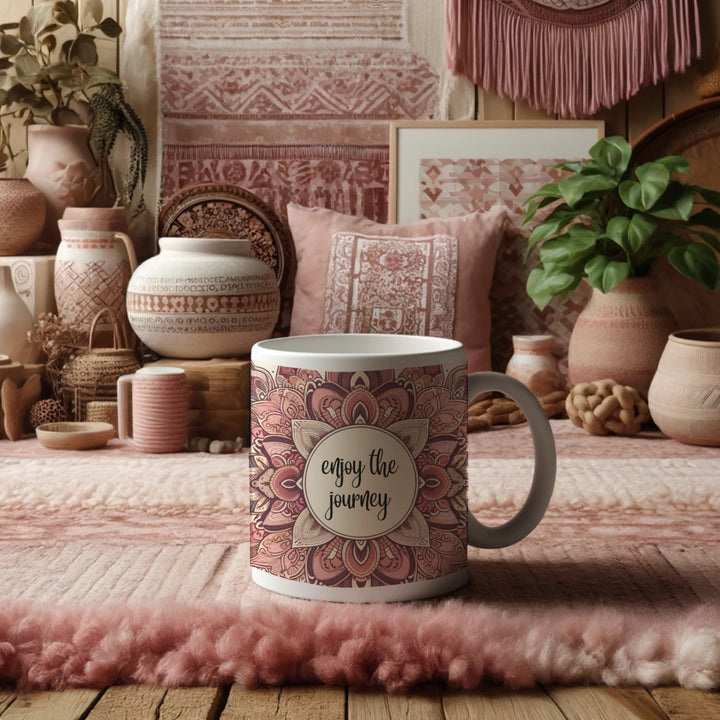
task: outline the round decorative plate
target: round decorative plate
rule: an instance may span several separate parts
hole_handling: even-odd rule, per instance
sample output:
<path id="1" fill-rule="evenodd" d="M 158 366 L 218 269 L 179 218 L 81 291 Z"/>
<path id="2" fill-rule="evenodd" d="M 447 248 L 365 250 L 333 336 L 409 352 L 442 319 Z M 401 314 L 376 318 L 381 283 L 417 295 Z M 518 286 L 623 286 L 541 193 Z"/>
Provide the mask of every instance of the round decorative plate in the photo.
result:
<path id="1" fill-rule="evenodd" d="M 685 182 L 720 191 L 720 175 L 717 170 L 720 163 L 720 97 L 714 97 L 695 104 L 665 118 L 650 128 L 633 143 L 634 160 L 638 164 L 669 155 L 682 155 L 691 167 L 680 179 Z M 659 263 L 654 270 L 658 282 L 662 284 L 664 296 L 681 328 L 691 328 L 720 325 L 720 288 L 710 293 L 697 283 L 678 274 L 665 263 Z"/>
<path id="2" fill-rule="evenodd" d="M 289 319 L 295 263 L 294 247 L 290 235 L 272 208 L 253 193 L 243 188 L 229 184 L 201 183 L 185 187 L 169 198 L 161 210 L 158 229 L 160 237 L 227 238 L 241 238 L 250 239 L 254 255 L 271 267 L 275 274 L 280 287 L 282 305 L 277 330 L 281 333 L 289 328 Z"/>
<path id="3" fill-rule="evenodd" d="M 720 178 L 717 172 L 718 162 L 720 158 L 720 97 L 715 97 L 700 102 L 666 117 L 651 127 L 633 142 L 634 159 L 639 163 L 674 154 L 683 155 L 690 164 L 690 173 L 683 176 L 683 181 L 695 183 L 707 187 L 720 190 Z"/>

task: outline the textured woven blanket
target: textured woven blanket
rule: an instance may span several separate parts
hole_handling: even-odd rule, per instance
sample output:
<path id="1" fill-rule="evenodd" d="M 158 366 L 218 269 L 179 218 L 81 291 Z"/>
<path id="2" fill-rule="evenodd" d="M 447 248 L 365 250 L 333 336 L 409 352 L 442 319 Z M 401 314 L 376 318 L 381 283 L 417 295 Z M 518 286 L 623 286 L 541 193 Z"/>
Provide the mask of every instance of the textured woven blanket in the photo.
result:
<path id="1" fill-rule="evenodd" d="M 552 421 L 559 453 L 558 483 L 548 514 L 533 534 L 520 544 L 503 550 L 470 550 L 470 584 L 452 596 L 421 603 L 369 606 L 311 602 L 279 597 L 253 585 L 249 579 L 247 453 L 215 456 L 205 454 L 139 455 L 114 440 L 101 451 L 71 452 L 45 450 L 34 440 L 0 442 L 0 677 L 27 687 L 100 686 L 120 682 L 175 684 L 319 682 L 364 684 L 399 689 L 430 680 L 469 688 L 488 678 L 517 688 L 539 682 L 678 683 L 693 687 L 720 686 L 720 450 L 682 445 L 654 433 L 630 438 L 595 438 L 563 421 Z M 471 435 L 470 504 L 484 522 L 498 522 L 512 513 L 527 491 L 532 464 L 530 437 L 523 426 Z"/>

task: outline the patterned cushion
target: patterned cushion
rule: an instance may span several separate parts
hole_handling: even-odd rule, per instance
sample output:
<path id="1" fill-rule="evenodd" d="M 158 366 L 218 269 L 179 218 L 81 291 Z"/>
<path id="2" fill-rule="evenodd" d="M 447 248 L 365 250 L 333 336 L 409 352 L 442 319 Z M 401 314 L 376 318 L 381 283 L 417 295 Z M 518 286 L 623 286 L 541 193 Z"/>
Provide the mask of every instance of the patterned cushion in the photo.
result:
<path id="1" fill-rule="evenodd" d="M 488 297 L 497 251 L 506 226 L 507 212 L 503 206 L 458 217 L 429 219 L 407 224 L 388 225 L 322 208 L 307 208 L 291 203 L 288 207 L 288 221 L 295 245 L 297 260 L 294 300 L 290 326 L 290 335 L 322 333 L 392 333 L 455 337 L 467 347 L 469 371 L 490 370 L 490 307 Z"/>

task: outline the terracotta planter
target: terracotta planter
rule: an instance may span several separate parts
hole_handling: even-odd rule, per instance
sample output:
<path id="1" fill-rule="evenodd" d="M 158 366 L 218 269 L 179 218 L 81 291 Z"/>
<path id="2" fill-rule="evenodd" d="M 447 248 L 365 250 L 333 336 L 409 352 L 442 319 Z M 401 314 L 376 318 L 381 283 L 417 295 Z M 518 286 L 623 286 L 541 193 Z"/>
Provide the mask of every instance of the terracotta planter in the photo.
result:
<path id="1" fill-rule="evenodd" d="M 21 255 L 35 244 L 40 238 L 44 225 L 46 212 L 44 196 L 27 178 L 0 178 L 0 217 L 2 221 L 0 225 L 0 255 L 5 256 Z"/>
<path id="2" fill-rule="evenodd" d="M 67 206 L 83 207 L 91 204 L 102 188 L 102 173 L 91 151 L 89 143 L 89 128 L 80 126 L 29 125 L 28 130 L 28 163 L 25 175 L 42 193 L 46 200 L 46 214 L 42 241 L 56 248 L 60 238 L 57 223 Z"/>
<path id="3" fill-rule="evenodd" d="M 271 337 L 279 312 L 279 291 L 275 274 L 269 266 L 252 256 L 251 241 L 243 239 L 163 237 L 159 241 L 160 253 L 141 264 L 133 274 L 128 287 L 127 298 L 128 319 L 136 335 L 152 350 L 165 357 L 191 359 L 246 356 L 255 342 Z"/>
<path id="4" fill-rule="evenodd" d="M 720 327 L 679 331 L 670 335 L 661 357 L 649 391 L 648 402 L 652 419 L 663 433 L 683 443 L 714 446 L 720 446 Z"/>
<path id="5" fill-rule="evenodd" d="M 670 333 L 677 329 L 676 322 L 651 278 L 628 278 L 607 295 L 594 288 L 588 303 L 578 317 L 571 335 L 568 352 L 568 375 L 571 384 L 607 379 L 633 387 L 646 397 L 660 358 Z"/>

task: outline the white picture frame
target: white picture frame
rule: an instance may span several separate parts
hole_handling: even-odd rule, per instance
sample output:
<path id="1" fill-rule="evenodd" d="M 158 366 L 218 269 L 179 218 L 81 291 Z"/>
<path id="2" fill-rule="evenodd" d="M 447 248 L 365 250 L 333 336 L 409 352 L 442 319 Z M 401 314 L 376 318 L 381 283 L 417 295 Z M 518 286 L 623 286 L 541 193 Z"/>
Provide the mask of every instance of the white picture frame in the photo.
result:
<path id="1" fill-rule="evenodd" d="M 589 148 L 604 135 L 604 122 L 592 120 L 519 120 L 515 121 L 399 121 L 391 123 L 390 134 L 389 192 L 388 221 L 392 223 L 412 222 L 421 218 L 420 199 L 420 164 L 426 158 L 526 158 L 530 160 L 550 158 L 577 159 L 587 157 Z"/>

